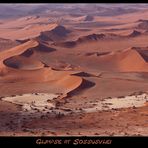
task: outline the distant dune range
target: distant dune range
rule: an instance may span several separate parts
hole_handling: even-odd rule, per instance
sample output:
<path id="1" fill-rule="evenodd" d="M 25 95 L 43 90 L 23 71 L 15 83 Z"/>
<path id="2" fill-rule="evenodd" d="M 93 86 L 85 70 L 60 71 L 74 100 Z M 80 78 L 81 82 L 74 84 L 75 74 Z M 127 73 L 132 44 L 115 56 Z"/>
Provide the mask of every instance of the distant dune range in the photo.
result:
<path id="1" fill-rule="evenodd" d="M 82 43 L 87 43 L 91 41 L 97 41 L 105 39 L 109 39 L 110 35 L 100 34 L 91 34 L 89 35 L 80 37 L 76 40 L 74 41 L 70 41 L 62 42 L 54 43 L 54 45 L 65 47 L 69 48 L 74 47 L 77 45 L 81 44 Z"/>
<path id="2" fill-rule="evenodd" d="M 147 32 L 142 32 L 135 30 L 132 31 L 132 32 L 127 35 L 120 35 L 112 33 L 103 33 L 97 34 L 95 33 L 84 36 L 79 37 L 77 40 L 73 41 L 68 41 L 62 42 L 60 41 L 53 43 L 55 45 L 67 48 L 71 48 L 83 43 L 94 42 L 103 41 L 107 40 L 105 41 L 112 40 L 122 40 L 130 38 L 138 37 L 143 35 L 147 35 Z"/>

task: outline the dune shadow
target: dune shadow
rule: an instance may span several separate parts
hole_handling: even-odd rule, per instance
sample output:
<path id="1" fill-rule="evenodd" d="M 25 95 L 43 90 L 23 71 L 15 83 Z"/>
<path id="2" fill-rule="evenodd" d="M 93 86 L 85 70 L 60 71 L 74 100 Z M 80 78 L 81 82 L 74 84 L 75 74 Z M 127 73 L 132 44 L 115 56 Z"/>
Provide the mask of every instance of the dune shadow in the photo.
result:
<path id="1" fill-rule="evenodd" d="M 72 91 L 67 94 L 69 96 L 67 97 L 71 97 L 71 96 L 79 94 L 84 91 L 95 86 L 96 84 L 95 83 L 85 79 L 83 79 L 82 83 L 79 87 Z"/>
<path id="2" fill-rule="evenodd" d="M 27 57 L 31 57 L 29 56 L 33 55 L 34 51 L 30 49 L 28 49 L 28 50 L 21 54 L 21 56 Z"/>
<path id="3" fill-rule="evenodd" d="M 77 42 L 75 41 L 66 41 L 68 42 L 57 43 L 55 43 L 59 46 L 67 48 L 72 48 L 76 46 L 77 44 Z"/>
<path id="4" fill-rule="evenodd" d="M 51 47 L 45 46 L 47 45 L 40 44 L 36 47 L 32 48 L 29 49 L 31 50 L 35 50 L 41 52 L 51 52 L 56 51 L 56 49 Z"/>
<path id="5" fill-rule="evenodd" d="M 18 69 L 20 66 L 18 65 L 20 65 L 17 61 L 13 61 L 13 59 L 11 58 L 9 58 L 3 61 L 4 65 L 5 65 L 12 68 Z"/>
<path id="6" fill-rule="evenodd" d="M 103 56 L 109 54 L 111 52 L 88 52 L 84 54 L 86 55 L 84 56 L 91 56 L 95 55 L 96 56 Z"/>
<path id="7" fill-rule="evenodd" d="M 139 53 L 146 62 L 148 62 L 148 50 L 138 50 Z"/>
<path id="8" fill-rule="evenodd" d="M 82 77 L 91 77 L 91 74 L 84 72 L 80 72 L 76 74 L 74 74 L 74 75 Z"/>

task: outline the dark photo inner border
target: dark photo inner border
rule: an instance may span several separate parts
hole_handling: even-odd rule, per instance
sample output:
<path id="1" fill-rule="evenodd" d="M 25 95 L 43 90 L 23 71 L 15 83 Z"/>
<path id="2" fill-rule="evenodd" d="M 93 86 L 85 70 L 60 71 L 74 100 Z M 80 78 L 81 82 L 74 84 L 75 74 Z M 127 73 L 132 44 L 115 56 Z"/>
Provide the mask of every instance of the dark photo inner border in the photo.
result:
<path id="1" fill-rule="evenodd" d="M 37 146 L 42 145 L 46 146 L 55 145 L 63 145 L 61 144 L 68 145 L 111 145 L 125 146 L 128 145 L 136 145 L 141 146 L 143 145 L 148 146 L 148 137 L 137 137 L 139 136 L 133 137 L 129 136 L 125 137 L 116 137 L 118 136 L 113 137 L 107 136 L 109 137 L 92 136 L 94 137 L 77 137 L 73 136 L 65 137 L 61 136 L 53 137 L 22 137 L 24 136 L 16 137 L 2 137 L 1 135 L 0 140 L 0 147 L 3 146 L 9 145 L 12 146 L 23 146 L 28 145 Z M 34 3 L 89 3 L 91 6 L 91 3 L 107 3 L 105 4 L 114 3 L 147 3 L 147 1 L 145 0 L 20 0 L 22 1 L 16 0 L 0 0 L 1 4 L 4 3 L 27 3 L 25 4 Z"/>

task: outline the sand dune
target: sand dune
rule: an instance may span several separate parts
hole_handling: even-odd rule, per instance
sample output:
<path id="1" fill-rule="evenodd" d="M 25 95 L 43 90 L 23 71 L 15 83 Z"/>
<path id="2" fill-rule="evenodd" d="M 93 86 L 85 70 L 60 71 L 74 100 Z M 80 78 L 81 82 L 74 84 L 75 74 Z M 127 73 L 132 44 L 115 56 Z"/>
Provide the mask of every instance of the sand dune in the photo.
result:
<path id="1" fill-rule="evenodd" d="M 55 43 L 55 45 L 64 47 L 69 48 L 75 47 L 75 46 L 80 44 L 83 43 L 84 43 L 84 44 L 89 42 L 102 40 L 107 38 L 108 37 L 104 34 L 88 34 L 90 35 L 83 36 L 78 38 L 77 40 L 73 41 L 69 41 L 63 42 Z"/>
<path id="2" fill-rule="evenodd" d="M 147 72 L 148 70 L 148 63 L 146 63 L 146 62 L 140 54 L 135 50 L 131 49 L 127 49 L 127 50 L 117 52 L 106 55 L 102 57 L 101 57 L 100 61 L 102 62 L 103 60 L 103 62 L 106 66 L 108 62 L 112 63 L 112 66 L 114 70 L 126 72 L 132 71 L 141 72 Z"/>
<path id="3" fill-rule="evenodd" d="M 121 59 L 118 65 L 119 69 L 122 71 L 136 71 L 143 72 L 141 71 L 147 72 L 148 70 L 148 63 L 145 62 L 145 61 L 137 51 L 133 50 L 128 50 L 130 51 L 127 51 L 119 56 L 121 56 Z"/>
<path id="4" fill-rule="evenodd" d="M 38 45 L 38 42 L 31 40 L 33 41 L 28 41 L 28 42 L 17 46 L 5 51 L 2 51 L 0 54 L 0 74 L 4 75 L 2 74 L 7 73 L 7 69 L 6 64 L 5 66 L 3 62 L 5 62 L 3 61 L 9 58 L 20 54 L 27 50 L 29 48 L 30 48 L 34 47 Z"/>
<path id="5" fill-rule="evenodd" d="M 62 42 L 60 41 L 52 44 L 54 44 L 54 45 L 68 48 L 72 48 L 77 46 L 78 45 L 82 44 L 86 44 L 90 42 L 96 42 L 96 43 L 100 41 L 100 42 L 103 41 L 108 41 L 117 40 L 121 41 L 122 40 L 126 40 L 130 38 L 139 37 L 140 35 L 144 35 L 148 34 L 145 32 L 145 33 L 137 31 L 138 30 L 134 30 L 130 33 L 125 35 L 123 35 L 112 33 L 105 33 L 95 34 L 97 33 L 89 34 L 84 36 L 80 36 L 78 39 L 71 41 L 66 41 Z"/>
<path id="6" fill-rule="evenodd" d="M 1 74 L 2 78 L 0 78 L 0 82 L 3 83 L 9 83 L 11 82 L 16 83 L 21 82 L 25 83 L 30 82 L 28 83 L 35 82 L 37 83 L 42 82 L 51 82 L 51 83 L 55 89 L 62 87 L 64 91 L 63 93 L 67 93 L 67 92 L 71 91 L 76 88 L 82 83 L 82 79 L 79 77 L 70 75 L 70 73 L 59 71 L 52 70 L 49 66 L 48 68 L 44 67 L 44 64 L 39 61 L 35 60 L 32 58 L 28 57 L 28 55 L 23 57 L 21 56 L 17 56 L 27 51 L 28 49 L 38 47 L 39 45 L 40 44 L 36 41 L 34 41 L 32 40 L 15 47 L 3 52 L 2 51 L 0 55 L 1 67 Z M 42 50 L 40 48 L 40 47 L 38 49 Z M 4 68 L 5 72 L 3 70 Z"/>
<path id="7" fill-rule="evenodd" d="M 24 44 L 28 44 L 28 46 L 27 45 L 25 49 L 24 47 L 23 44 L 18 47 L 21 48 L 22 45 L 25 50 L 22 50 L 21 54 L 18 50 L 18 54 L 17 56 L 17 52 L 16 50 L 16 54 L 11 56 L 10 59 L 7 55 L 7 57 L 4 61 L 3 59 L 5 65 L 9 67 L 20 69 L 39 69 L 44 67 L 44 64 L 40 61 L 36 59 L 34 55 L 35 55 L 36 52 L 51 52 L 57 50 L 48 46 L 43 43 L 40 43 L 36 41 L 33 42 L 27 41 L 29 42 L 25 42 Z M 13 49 L 8 50 L 5 54 L 9 53 L 10 50 L 15 50 L 15 48 Z M 33 44 L 35 42 L 38 44 L 35 46 Z M 17 46 L 16 48 L 18 48 Z M 5 58 L 4 56 L 3 58 Z M 29 45 L 30 44 L 30 47 Z"/>
<path id="8" fill-rule="evenodd" d="M 16 57 L 9 58 L 5 60 L 4 59 L 4 64 L 9 67 L 20 69 L 26 69 L 24 70 L 33 69 L 39 69 L 44 67 L 44 64 L 41 62 L 37 60 L 32 58 L 33 57 L 26 57 L 18 56 L 14 56 Z"/>
<path id="9" fill-rule="evenodd" d="M 24 85 L 28 85 L 28 83 L 47 83 L 52 86 L 50 91 L 50 88 L 48 91 L 53 93 L 63 93 L 65 94 L 71 91 L 72 91 L 81 85 L 82 81 L 82 79 L 81 78 L 77 76 L 73 76 L 66 72 L 52 70 L 51 68 L 40 68 L 42 69 L 32 70 L 20 70 L 8 69 L 8 73 L 4 75 L 0 78 L 0 82 L 3 83 L 14 83 L 19 84 L 20 82 L 26 84 Z M 27 89 L 26 87 L 25 89 Z M 62 89 L 62 92 L 61 91 Z"/>
<path id="10" fill-rule="evenodd" d="M 55 28 L 49 31 L 47 31 L 41 32 L 39 37 L 37 37 L 37 39 L 43 41 L 41 40 L 46 41 L 56 41 L 64 39 L 71 31 L 67 29 L 63 26 L 57 25 Z"/>

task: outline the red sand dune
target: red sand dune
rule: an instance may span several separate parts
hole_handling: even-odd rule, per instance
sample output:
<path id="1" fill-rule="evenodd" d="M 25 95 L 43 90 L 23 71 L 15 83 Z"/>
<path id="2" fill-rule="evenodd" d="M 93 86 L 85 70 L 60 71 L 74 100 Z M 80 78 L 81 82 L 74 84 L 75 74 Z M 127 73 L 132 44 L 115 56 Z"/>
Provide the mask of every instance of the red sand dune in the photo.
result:
<path id="1" fill-rule="evenodd" d="M 29 70 L 34 69 L 39 69 L 44 67 L 46 65 L 44 64 L 43 63 L 43 62 L 37 59 L 36 56 L 36 55 L 39 51 L 41 55 L 42 53 L 47 52 L 51 52 L 57 50 L 55 49 L 50 47 L 42 43 L 38 43 L 38 46 L 32 48 L 28 48 L 26 51 L 19 55 L 8 58 L 5 61 L 4 59 L 4 64 L 9 67 L 20 69 L 25 69 L 23 70 L 31 69 Z"/>
<path id="2" fill-rule="evenodd" d="M 130 71 L 133 72 L 131 71 L 140 72 L 148 72 L 148 64 L 139 53 L 135 50 L 131 49 L 128 49 L 126 50 L 113 53 L 103 56 L 99 57 L 102 58 L 99 60 L 105 64 L 103 65 L 108 65 L 108 63 L 110 63 L 115 71 L 130 72 Z"/>
<path id="3" fill-rule="evenodd" d="M 77 76 L 71 76 L 69 72 L 61 71 L 55 71 L 48 67 L 49 68 L 44 67 L 43 64 L 38 61 L 31 59 L 27 57 L 23 57 L 23 58 L 18 56 L 13 59 L 12 57 L 19 55 L 23 53 L 29 49 L 35 47 L 36 47 L 40 44 L 36 41 L 32 40 L 25 43 L 10 49 L 6 51 L 0 53 L 0 57 L 1 65 L 0 70 L 1 68 L 1 73 L 2 79 L 1 77 L 0 82 L 7 83 L 16 83 L 21 82 L 25 83 L 30 82 L 28 83 L 36 82 L 34 83 L 45 82 L 51 82 L 51 85 L 55 88 L 63 88 L 65 94 L 66 93 L 67 93 L 78 87 L 82 82 L 82 78 L 81 78 Z M 32 68 L 26 66 L 35 66 L 36 69 Z M 25 70 L 21 70 L 21 68 L 25 68 Z M 31 64 L 31 65 L 28 64 L 32 63 Z M 38 66 L 38 70 L 37 68 Z"/>
<path id="4" fill-rule="evenodd" d="M 97 33 L 89 34 L 84 36 L 80 36 L 79 38 L 75 40 L 61 41 L 54 43 L 52 44 L 54 45 L 63 47 L 68 48 L 72 48 L 76 46 L 76 45 L 85 44 L 89 44 L 87 43 L 91 42 L 105 41 L 106 39 L 106 41 L 111 40 L 118 39 L 116 40 L 120 39 L 124 39 L 128 37 L 133 37 L 137 36 L 137 33 L 135 36 L 135 31 L 133 36 L 133 34 L 131 34 L 127 36 L 122 36 L 117 34 L 111 33 L 105 33 L 95 34 Z"/>

